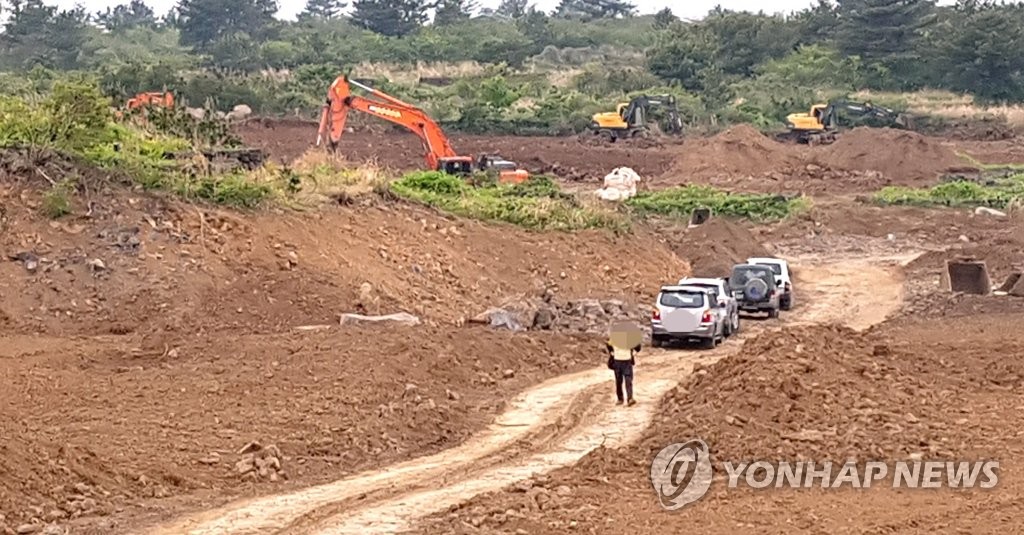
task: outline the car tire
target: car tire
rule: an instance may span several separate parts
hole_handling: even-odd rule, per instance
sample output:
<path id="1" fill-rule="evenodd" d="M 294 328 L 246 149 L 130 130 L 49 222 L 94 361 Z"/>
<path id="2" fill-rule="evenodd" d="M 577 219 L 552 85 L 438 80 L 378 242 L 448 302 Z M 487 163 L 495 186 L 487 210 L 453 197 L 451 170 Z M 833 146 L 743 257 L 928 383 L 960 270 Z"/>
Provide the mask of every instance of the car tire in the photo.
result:
<path id="1" fill-rule="evenodd" d="M 740 316 L 738 310 L 731 319 L 733 324 L 731 328 L 732 335 L 733 334 L 739 333 L 741 329 L 741 321 Z"/>
<path id="2" fill-rule="evenodd" d="M 726 322 L 723 326 L 722 331 L 723 335 L 723 339 L 726 338 L 731 337 L 733 333 L 731 317 L 730 320 Z"/>
<path id="3" fill-rule="evenodd" d="M 665 346 L 664 339 L 652 337 L 652 341 L 651 343 L 652 347 L 657 348 L 661 348 Z"/>
<path id="4" fill-rule="evenodd" d="M 779 317 L 779 309 L 775 308 L 769 310 L 769 312 L 768 317 L 773 319 Z"/>
<path id="5" fill-rule="evenodd" d="M 704 349 L 712 349 L 716 348 L 718 344 L 718 340 L 717 336 L 712 336 L 712 337 L 704 340 L 702 345 Z"/>
<path id="6" fill-rule="evenodd" d="M 788 311 L 792 309 L 792 295 L 785 295 L 780 301 L 780 306 L 781 310 Z"/>

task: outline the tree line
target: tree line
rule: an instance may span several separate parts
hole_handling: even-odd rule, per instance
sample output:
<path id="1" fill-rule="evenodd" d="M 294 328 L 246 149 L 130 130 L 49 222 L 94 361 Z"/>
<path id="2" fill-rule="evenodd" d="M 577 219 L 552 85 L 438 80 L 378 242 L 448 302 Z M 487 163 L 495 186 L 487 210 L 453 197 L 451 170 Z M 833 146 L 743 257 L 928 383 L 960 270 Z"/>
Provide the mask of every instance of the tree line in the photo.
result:
<path id="1" fill-rule="evenodd" d="M 280 8 L 275 0 L 180 0 L 169 13 L 159 16 L 142 0 L 90 14 L 81 8 L 59 9 L 37 0 L 0 0 L 0 11 L 7 18 L 0 34 L 0 70 L 20 73 L 34 69 L 94 71 L 106 77 L 114 94 L 180 84 L 187 73 L 209 80 L 283 69 L 321 82 L 356 63 L 478 62 L 517 69 L 540 55 L 560 50 L 607 49 L 632 60 L 631 68 L 609 67 L 607 72 L 589 72 L 591 92 L 614 90 L 607 82 L 617 76 L 631 79 L 622 85 L 665 85 L 696 96 L 711 108 L 742 100 L 777 120 L 778 112 L 822 94 L 863 88 L 900 92 L 933 87 L 967 93 L 990 102 L 1024 102 L 1024 3 L 965 0 L 941 7 L 933 0 L 822 0 L 799 12 L 781 15 L 715 9 L 699 22 L 681 21 L 668 8 L 652 16 L 637 16 L 635 5 L 625 0 L 562 0 L 552 12 L 539 11 L 529 0 L 502 0 L 496 9 L 483 8 L 474 0 L 310 0 L 294 22 L 274 18 Z"/>

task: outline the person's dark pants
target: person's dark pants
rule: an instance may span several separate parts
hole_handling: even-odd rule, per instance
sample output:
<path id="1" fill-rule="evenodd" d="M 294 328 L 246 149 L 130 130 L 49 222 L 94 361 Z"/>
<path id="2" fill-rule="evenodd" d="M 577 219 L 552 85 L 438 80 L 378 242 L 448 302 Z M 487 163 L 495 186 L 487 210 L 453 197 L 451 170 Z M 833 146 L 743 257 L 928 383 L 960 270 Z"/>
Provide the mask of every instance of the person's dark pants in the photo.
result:
<path id="1" fill-rule="evenodd" d="M 616 393 L 618 401 L 624 401 L 623 392 L 623 385 L 625 385 L 625 391 L 626 399 L 633 399 L 633 363 L 630 361 L 625 361 L 613 360 L 613 369 L 615 377 L 616 387 Z"/>

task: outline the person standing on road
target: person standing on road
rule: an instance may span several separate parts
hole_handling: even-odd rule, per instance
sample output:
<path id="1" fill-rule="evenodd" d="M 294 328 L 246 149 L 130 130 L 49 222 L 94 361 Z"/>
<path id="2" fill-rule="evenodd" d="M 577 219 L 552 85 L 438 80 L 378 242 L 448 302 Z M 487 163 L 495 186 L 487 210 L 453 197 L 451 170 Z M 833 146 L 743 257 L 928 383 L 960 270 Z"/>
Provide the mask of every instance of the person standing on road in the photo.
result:
<path id="1" fill-rule="evenodd" d="M 607 342 L 606 347 L 609 354 L 608 367 L 614 371 L 616 387 L 617 404 L 622 405 L 625 401 L 630 407 L 636 403 L 633 396 L 633 370 L 635 363 L 635 356 L 641 349 L 640 343 L 631 349 L 614 347 L 611 342 Z M 623 392 L 623 385 L 625 388 L 625 396 Z"/>

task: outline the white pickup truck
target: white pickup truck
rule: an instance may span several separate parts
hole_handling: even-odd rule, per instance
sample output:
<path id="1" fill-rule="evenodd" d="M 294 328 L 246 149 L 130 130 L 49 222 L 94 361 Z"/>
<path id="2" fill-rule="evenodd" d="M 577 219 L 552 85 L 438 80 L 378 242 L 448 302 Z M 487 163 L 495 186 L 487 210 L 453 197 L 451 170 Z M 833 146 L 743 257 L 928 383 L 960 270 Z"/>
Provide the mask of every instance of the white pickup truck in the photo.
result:
<path id="1" fill-rule="evenodd" d="M 763 265 L 771 268 L 775 276 L 777 286 L 782 292 L 779 305 L 781 310 L 789 311 L 793 305 L 793 290 L 791 278 L 791 273 L 787 261 L 778 258 L 770 257 L 753 257 L 746 260 L 746 264 Z"/>

